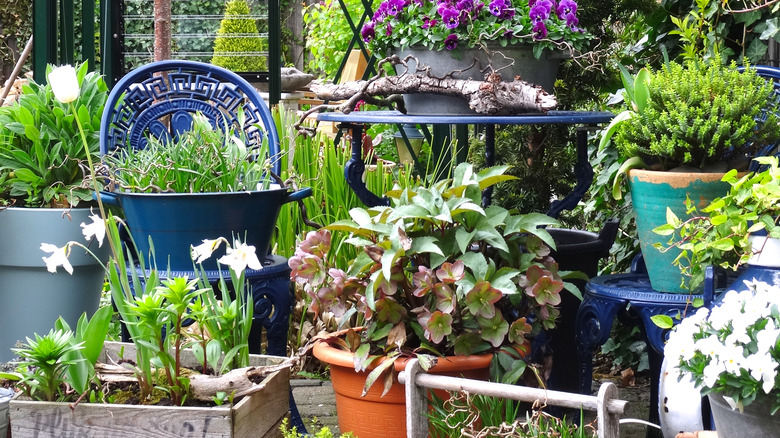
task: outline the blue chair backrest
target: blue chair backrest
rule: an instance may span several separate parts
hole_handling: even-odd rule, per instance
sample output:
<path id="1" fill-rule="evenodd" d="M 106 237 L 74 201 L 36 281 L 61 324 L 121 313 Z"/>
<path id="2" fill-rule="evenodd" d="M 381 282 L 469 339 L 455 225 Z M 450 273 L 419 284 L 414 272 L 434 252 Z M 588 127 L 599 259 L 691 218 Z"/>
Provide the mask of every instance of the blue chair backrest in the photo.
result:
<path id="1" fill-rule="evenodd" d="M 780 68 L 769 66 L 759 65 L 753 67 L 759 75 L 769 81 L 773 82 L 775 92 L 770 98 L 770 104 L 774 102 L 776 110 L 780 111 Z M 774 145 L 769 145 L 757 153 L 757 156 L 762 156 L 777 155 L 780 151 L 780 144 L 772 144 Z M 751 171 L 760 171 L 758 163 L 752 161 L 750 168 Z M 766 120 L 766 114 L 764 114 L 762 122 Z M 780 118 L 780 112 L 776 115 Z"/>
<path id="2" fill-rule="evenodd" d="M 100 143 L 101 154 L 105 154 L 117 148 L 131 147 L 135 149 L 144 149 L 148 137 L 152 136 L 164 141 L 176 140 L 181 133 L 191 129 L 193 114 L 199 112 L 209 119 L 213 127 L 221 129 L 230 128 L 243 129 L 248 147 L 259 147 L 266 137 L 275 174 L 280 175 L 279 152 L 279 139 L 275 123 L 267 106 L 254 87 L 241 77 L 226 69 L 201 62 L 178 60 L 170 60 L 151 63 L 136 69 L 124 76 L 111 91 L 102 117 Z M 243 113 L 243 123 L 239 123 L 239 115 Z"/>

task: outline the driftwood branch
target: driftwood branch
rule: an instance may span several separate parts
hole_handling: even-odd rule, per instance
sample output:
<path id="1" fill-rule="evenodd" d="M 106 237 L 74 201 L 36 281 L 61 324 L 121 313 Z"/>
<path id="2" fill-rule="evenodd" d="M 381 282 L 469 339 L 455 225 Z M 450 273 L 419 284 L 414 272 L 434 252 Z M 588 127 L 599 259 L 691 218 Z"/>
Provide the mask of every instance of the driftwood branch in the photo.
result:
<path id="1" fill-rule="evenodd" d="M 229 394 L 234 394 L 234 398 L 250 395 L 263 389 L 265 385 L 264 383 L 254 383 L 275 372 L 292 366 L 294 359 L 289 359 L 277 365 L 258 367 L 249 367 L 236 369 L 220 376 L 202 375 L 194 375 L 190 376 L 190 383 L 191 397 L 198 400 L 205 401 L 212 401 L 218 392 L 223 392 Z"/>
<path id="2" fill-rule="evenodd" d="M 302 133 L 313 134 L 313 128 L 302 127 L 302 122 L 311 114 L 324 110 L 336 110 L 346 113 L 351 112 L 360 100 L 380 106 L 391 106 L 395 103 L 398 110 L 405 113 L 400 95 L 419 93 L 436 94 L 463 98 L 468 102 L 470 107 L 478 113 L 487 115 L 512 114 L 527 112 L 545 112 L 557 107 L 557 100 L 554 95 L 548 94 L 540 87 L 524 81 L 517 77 L 511 82 L 503 82 L 500 73 L 488 68 L 484 81 L 469 79 L 457 79 L 452 76 L 453 72 L 440 78 L 432 74 L 429 67 L 421 63 L 411 55 L 403 59 L 394 55 L 380 61 L 378 67 L 379 74 L 365 81 L 353 81 L 340 84 L 313 85 L 312 90 L 316 92 L 318 98 L 326 101 L 343 100 L 344 102 L 337 104 L 315 106 L 303 114 L 295 126 Z M 406 66 L 406 73 L 398 76 L 387 76 L 382 66 L 387 63 L 396 66 Z M 414 70 L 409 68 L 409 60 L 414 60 L 417 66 Z"/>

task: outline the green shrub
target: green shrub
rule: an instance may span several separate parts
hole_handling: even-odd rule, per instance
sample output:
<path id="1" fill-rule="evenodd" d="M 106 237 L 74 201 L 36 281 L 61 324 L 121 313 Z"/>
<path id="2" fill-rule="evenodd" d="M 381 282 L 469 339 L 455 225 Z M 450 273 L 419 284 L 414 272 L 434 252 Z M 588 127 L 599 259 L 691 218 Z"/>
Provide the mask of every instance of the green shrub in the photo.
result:
<path id="1" fill-rule="evenodd" d="M 267 70 L 267 56 L 259 56 L 258 52 L 263 52 L 267 50 L 267 40 L 259 34 L 255 20 L 249 17 L 250 11 L 246 0 L 230 0 L 226 5 L 225 16 L 221 22 L 215 42 L 214 56 L 211 60 L 212 64 L 237 72 L 263 71 Z"/>

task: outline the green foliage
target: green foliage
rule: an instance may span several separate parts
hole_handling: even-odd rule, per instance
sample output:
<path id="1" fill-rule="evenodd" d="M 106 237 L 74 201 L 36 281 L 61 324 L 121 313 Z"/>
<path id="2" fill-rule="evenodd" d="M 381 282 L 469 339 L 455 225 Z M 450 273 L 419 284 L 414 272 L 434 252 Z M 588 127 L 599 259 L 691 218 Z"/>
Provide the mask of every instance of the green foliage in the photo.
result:
<path id="1" fill-rule="evenodd" d="M 313 2 L 304 12 L 303 18 L 306 28 L 306 48 L 311 55 L 308 62 L 308 67 L 312 72 L 321 73 L 326 77 L 330 78 L 334 77 L 342 61 L 347 54 L 347 49 L 353 34 L 345 16 L 340 7 L 338 0 L 326 0 L 322 2 Z M 363 8 L 361 0 L 343 0 L 353 22 L 357 23 Z"/>
<path id="2" fill-rule="evenodd" d="M 760 77 L 752 69 L 740 74 L 734 63 L 724 66 L 717 57 L 704 61 L 689 61 L 684 64 L 670 62 L 660 70 L 649 74 L 641 89 L 647 93 L 646 97 L 635 90 L 633 97 L 628 96 L 632 106 L 625 112 L 617 116 L 604 135 L 604 146 L 614 131 L 614 143 L 624 157 L 638 157 L 649 164 L 656 164 L 659 169 L 666 170 L 682 165 L 699 168 L 723 161 L 751 156 L 764 145 L 773 143 L 780 135 L 775 112 L 768 98 L 773 91 L 772 84 Z M 767 122 L 758 122 L 763 110 L 767 110 Z"/>
<path id="3" fill-rule="evenodd" d="M 250 11 L 246 0 L 229 0 L 226 5 L 225 15 L 217 32 L 214 48 L 214 56 L 211 61 L 214 64 L 236 72 L 267 71 L 267 56 L 260 56 L 260 52 L 266 51 L 268 47 L 268 41 L 259 34 L 255 21 L 249 17 Z"/>
<path id="4" fill-rule="evenodd" d="M 448 399 L 444 400 L 431 390 L 431 409 L 428 414 L 429 436 L 436 438 L 446 438 L 454 436 L 506 436 L 526 438 L 556 437 L 569 438 L 592 438 L 597 436 L 597 431 L 585 424 L 581 413 L 579 424 L 574 424 L 565 418 L 559 419 L 541 411 L 525 412 L 525 421 L 519 420 L 523 414 L 520 402 L 506 399 L 465 393 L 451 393 Z"/>
<path id="5" fill-rule="evenodd" d="M 517 178 L 495 185 L 492 202 L 507 209 L 522 212 L 545 212 L 549 210 L 551 199 L 560 198 L 570 193 L 576 179 L 574 172 L 576 157 L 575 143 L 568 138 L 568 131 L 547 127 L 502 126 L 496 128 L 495 145 L 495 155 L 501 163 L 511 166 L 506 173 Z M 484 167 L 484 139 L 474 139 L 471 143 L 469 153 L 469 161 L 480 167 Z M 549 163 L 556 163 L 550 167 Z"/>
<path id="6" fill-rule="evenodd" d="M 724 196 L 713 200 L 708 206 L 698 209 L 695 200 L 686 200 L 687 211 L 691 218 L 683 221 L 678 218 L 669 210 L 667 214 L 667 224 L 660 226 L 654 230 L 658 234 L 670 236 L 669 246 L 681 249 L 680 255 L 674 261 L 684 275 L 683 285 L 694 291 L 703 283 L 705 266 L 718 265 L 728 269 L 735 269 L 747 262 L 753 254 L 751 237 L 766 233 L 769 237 L 780 238 L 780 171 L 777 157 L 760 157 L 755 159 L 767 167 L 762 171 L 740 177 L 733 169 L 722 178 L 731 185 L 729 192 Z"/>
<path id="7" fill-rule="evenodd" d="M 108 333 L 114 309 L 110 306 L 105 306 L 98 309 L 91 319 L 87 320 L 86 314 L 82 314 L 77 323 L 76 329 L 73 333 L 72 345 L 82 345 L 83 348 L 71 350 L 64 358 L 74 363 L 67 368 L 65 381 L 79 394 L 83 394 L 95 378 L 95 365 L 101 352 Z M 55 323 L 55 329 L 67 332 L 71 331 L 66 321 L 60 317 Z"/>
<path id="8" fill-rule="evenodd" d="M 757 8 L 754 2 L 743 0 L 724 2 L 712 0 L 663 0 L 658 14 L 651 18 L 652 27 L 649 39 L 669 49 L 671 55 L 689 57 L 694 50 L 700 50 L 710 55 L 719 50 L 724 59 L 739 59 L 746 58 L 752 63 L 757 64 L 766 56 L 769 43 L 773 40 L 780 43 L 780 4 L 765 1 L 763 7 Z"/>
<path id="9" fill-rule="evenodd" d="M 542 225 L 555 225 L 556 221 L 543 214 L 515 215 L 498 206 L 480 207 L 482 189 L 511 178 L 504 174 L 505 167 L 489 168 L 475 174 L 472 165 L 463 163 L 456 168 L 452 179 L 441 181 L 429 187 L 415 187 L 387 192 L 393 207 L 355 208 L 350 211 L 350 219 L 337 222 L 316 233 L 309 233 L 290 260 L 291 278 L 300 284 L 313 300 L 311 309 L 316 312 L 332 311 L 344 325 L 356 313 L 366 328 L 361 338 L 344 345 L 356 352 L 356 369 L 366 368 L 378 355 L 394 359 L 412 349 L 420 356 L 426 351 L 442 354 L 468 355 L 509 346 L 521 349 L 528 334 L 554 327 L 561 291 L 565 288 L 575 293 L 577 287 L 565 284 L 556 264 L 547 257 L 554 242 Z M 346 244 L 362 250 L 346 270 L 334 269 L 327 256 L 332 244 L 330 231 L 349 234 Z M 381 375 L 393 360 L 382 362 L 367 378 L 366 389 Z M 501 310 L 510 307 L 518 312 L 519 318 L 507 321 Z M 532 313 L 537 317 L 532 321 L 525 317 Z"/>
<path id="10" fill-rule="evenodd" d="M 73 343 L 73 333 L 69 331 L 52 329 L 44 337 L 34 333 L 34 339 L 27 338 L 25 346 L 18 348 L 13 348 L 12 351 L 21 357 L 23 361 L 18 369 L 21 376 L 19 383 L 24 389 L 26 394 L 34 399 L 48 401 L 60 401 L 65 395 L 65 374 L 69 366 L 75 364 L 79 360 L 69 354 L 83 348 L 83 343 Z"/>
<path id="11" fill-rule="evenodd" d="M 25 0 L 5 0 L 3 3 L 3 12 L 0 16 L 0 82 L 4 85 L 8 75 L 12 72 L 20 53 L 23 49 L 30 36 L 32 28 L 32 2 Z M 31 63 L 29 57 L 27 63 Z"/>
<path id="12" fill-rule="evenodd" d="M 269 154 L 266 144 L 257 149 L 248 149 L 244 142 L 245 134 L 228 128 L 215 130 L 204 116 L 195 114 L 192 129 L 181 134 L 177 140 L 171 143 L 151 137 L 146 147 L 138 150 L 118 149 L 104 157 L 114 184 L 118 189 L 140 193 L 157 192 L 193 193 L 251 191 L 269 188 L 270 181 L 266 160 L 256 160 Z"/>
<path id="13" fill-rule="evenodd" d="M 610 357 L 613 367 L 620 370 L 632 367 L 637 371 L 649 370 L 649 359 L 645 342 L 639 327 L 620 324 L 615 324 L 612 329 L 610 336 L 607 340 L 601 347 L 601 354 Z"/>
<path id="14" fill-rule="evenodd" d="M 0 109 L 0 204 L 14 204 L 27 207 L 42 207 L 76 205 L 81 201 L 91 200 L 92 194 L 89 182 L 85 181 L 86 155 L 75 118 L 79 118 L 84 128 L 90 152 L 94 160 L 98 158 L 100 121 L 107 97 L 107 87 L 100 75 L 94 72 L 87 73 L 87 64 L 82 64 L 77 71 L 78 79 L 81 89 L 77 100 L 67 105 L 56 100 L 49 84 L 42 86 L 32 82 L 25 86 L 17 103 Z"/>
<path id="15" fill-rule="evenodd" d="M 302 438 L 306 437 L 323 438 L 336 438 L 327 426 L 325 426 L 312 435 L 312 434 L 303 435 L 297 431 L 297 427 L 293 426 L 291 429 L 289 426 L 289 418 L 284 418 L 279 428 L 282 433 L 283 438 Z M 350 432 L 338 435 L 338 438 L 354 438 L 353 434 Z"/>

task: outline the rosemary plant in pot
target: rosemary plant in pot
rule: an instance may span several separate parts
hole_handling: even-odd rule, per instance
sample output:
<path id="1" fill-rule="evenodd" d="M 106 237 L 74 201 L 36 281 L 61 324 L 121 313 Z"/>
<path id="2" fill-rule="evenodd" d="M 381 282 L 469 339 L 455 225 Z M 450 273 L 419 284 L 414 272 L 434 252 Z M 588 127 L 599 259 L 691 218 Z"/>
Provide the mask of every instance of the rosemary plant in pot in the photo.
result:
<path id="1" fill-rule="evenodd" d="M 395 370 L 402 368 L 405 358 L 418 357 L 428 370 L 485 377 L 492 360 L 494 371 L 506 367 L 507 379 L 515 382 L 524 369 L 528 337 L 554 325 L 564 287 L 578 294 L 575 288 L 564 281 L 549 253 L 554 240 L 541 226 L 556 224 L 556 220 L 541 214 L 515 215 L 498 206 L 480 207 L 481 190 L 509 177 L 502 174 L 505 168 L 491 168 L 475 174 L 470 163 L 457 166 L 453 178 L 433 185 L 388 193 L 393 206 L 351 210 L 351 220 L 337 222 L 317 232 L 310 232 L 289 261 L 293 279 L 310 295 L 315 312 L 332 312 L 343 324 L 354 323 L 363 327 L 359 332 L 348 328 L 345 336 L 332 336 L 314 345 L 314 355 L 329 364 L 337 400 L 340 429 L 361 436 L 405 436 L 403 387 L 394 383 Z M 362 250 L 345 271 L 329 265 L 331 232 L 350 233 L 346 243 Z M 349 391 L 356 383 L 344 385 L 338 380 L 357 374 L 357 391 Z M 367 401 L 364 413 L 357 413 L 354 402 Z M 465 366 L 459 369 L 456 364 L 463 358 Z"/>
<path id="2" fill-rule="evenodd" d="M 584 49 L 591 38 L 579 25 L 576 0 L 562 0 L 558 2 L 547 0 L 493 0 L 437 1 L 425 0 L 405 1 L 399 0 L 384 0 L 361 30 L 362 38 L 375 53 L 384 55 L 397 54 L 402 58 L 411 54 L 418 60 L 409 65 L 408 72 L 413 73 L 426 65 L 431 76 L 440 77 L 451 74 L 453 78 L 482 80 L 486 72 L 498 72 L 505 81 L 511 81 L 518 75 L 525 81 L 541 86 L 546 92 L 552 92 L 559 63 L 574 51 Z M 408 112 L 418 114 L 444 113 L 449 114 L 474 114 L 465 101 L 456 97 L 408 94 L 404 96 Z M 400 75 L 408 70 L 398 65 L 396 72 Z"/>
<path id="3" fill-rule="evenodd" d="M 107 87 L 102 78 L 83 64 L 78 69 L 68 66 L 55 69 L 48 67 L 49 84 L 43 85 L 30 82 L 13 105 L 0 108 L 0 286 L 0 362 L 12 358 L 10 348 L 35 332 L 46 333 L 59 315 L 73 326 L 83 312 L 94 312 L 99 304 L 104 274 L 100 265 L 82 250 L 72 255 L 72 264 L 81 267 L 77 275 L 50 274 L 42 263 L 40 248 L 42 241 L 61 246 L 67 241 L 81 238 L 81 224 L 89 221 L 92 193 L 88 160 L 97 157 L 100 119 L 107 96 Z M 94 246 L 95 251 L 104 259 L 108 254 Z M 79 123 L 83 128 L 83 138 L 78 129 Z"/>
<path id="4" fill-rule="evenodd" d="M 772 97 L 773 87 L 748 66 L 741 73 L 734 63 L 724 65 L 718 55 L 706 60 L 698 59 L 682 63 L 670 62 L 657 71 L 642 69 L 633 79 L 624 70 L 623 77 L 626 93 L 626 110 L 617 116 L 604 132 L 599 148 L 614 144 L 625 159 L 616 176 L 612 194 L 621 199 L 620 175 L 627 175 L 643 255 L 653 289 L 664 292 L 685 292 L 680 275 L 672 263 L 678 254 L 673 251 L 661 252 L 653 246 L 661 239 L 652 230 L 666 222 L 667 206 L 681 219 L 685 214 L 685 198 L 693 199 L 701 207 L 728 190 L 728 184 L 721 180 L 728 169 L 746 170 L 751 157 L 764 146 L 778 141 L 780 133 Z M 766 115 L 765 122 L 761 122 L 762 113 Z"/>

